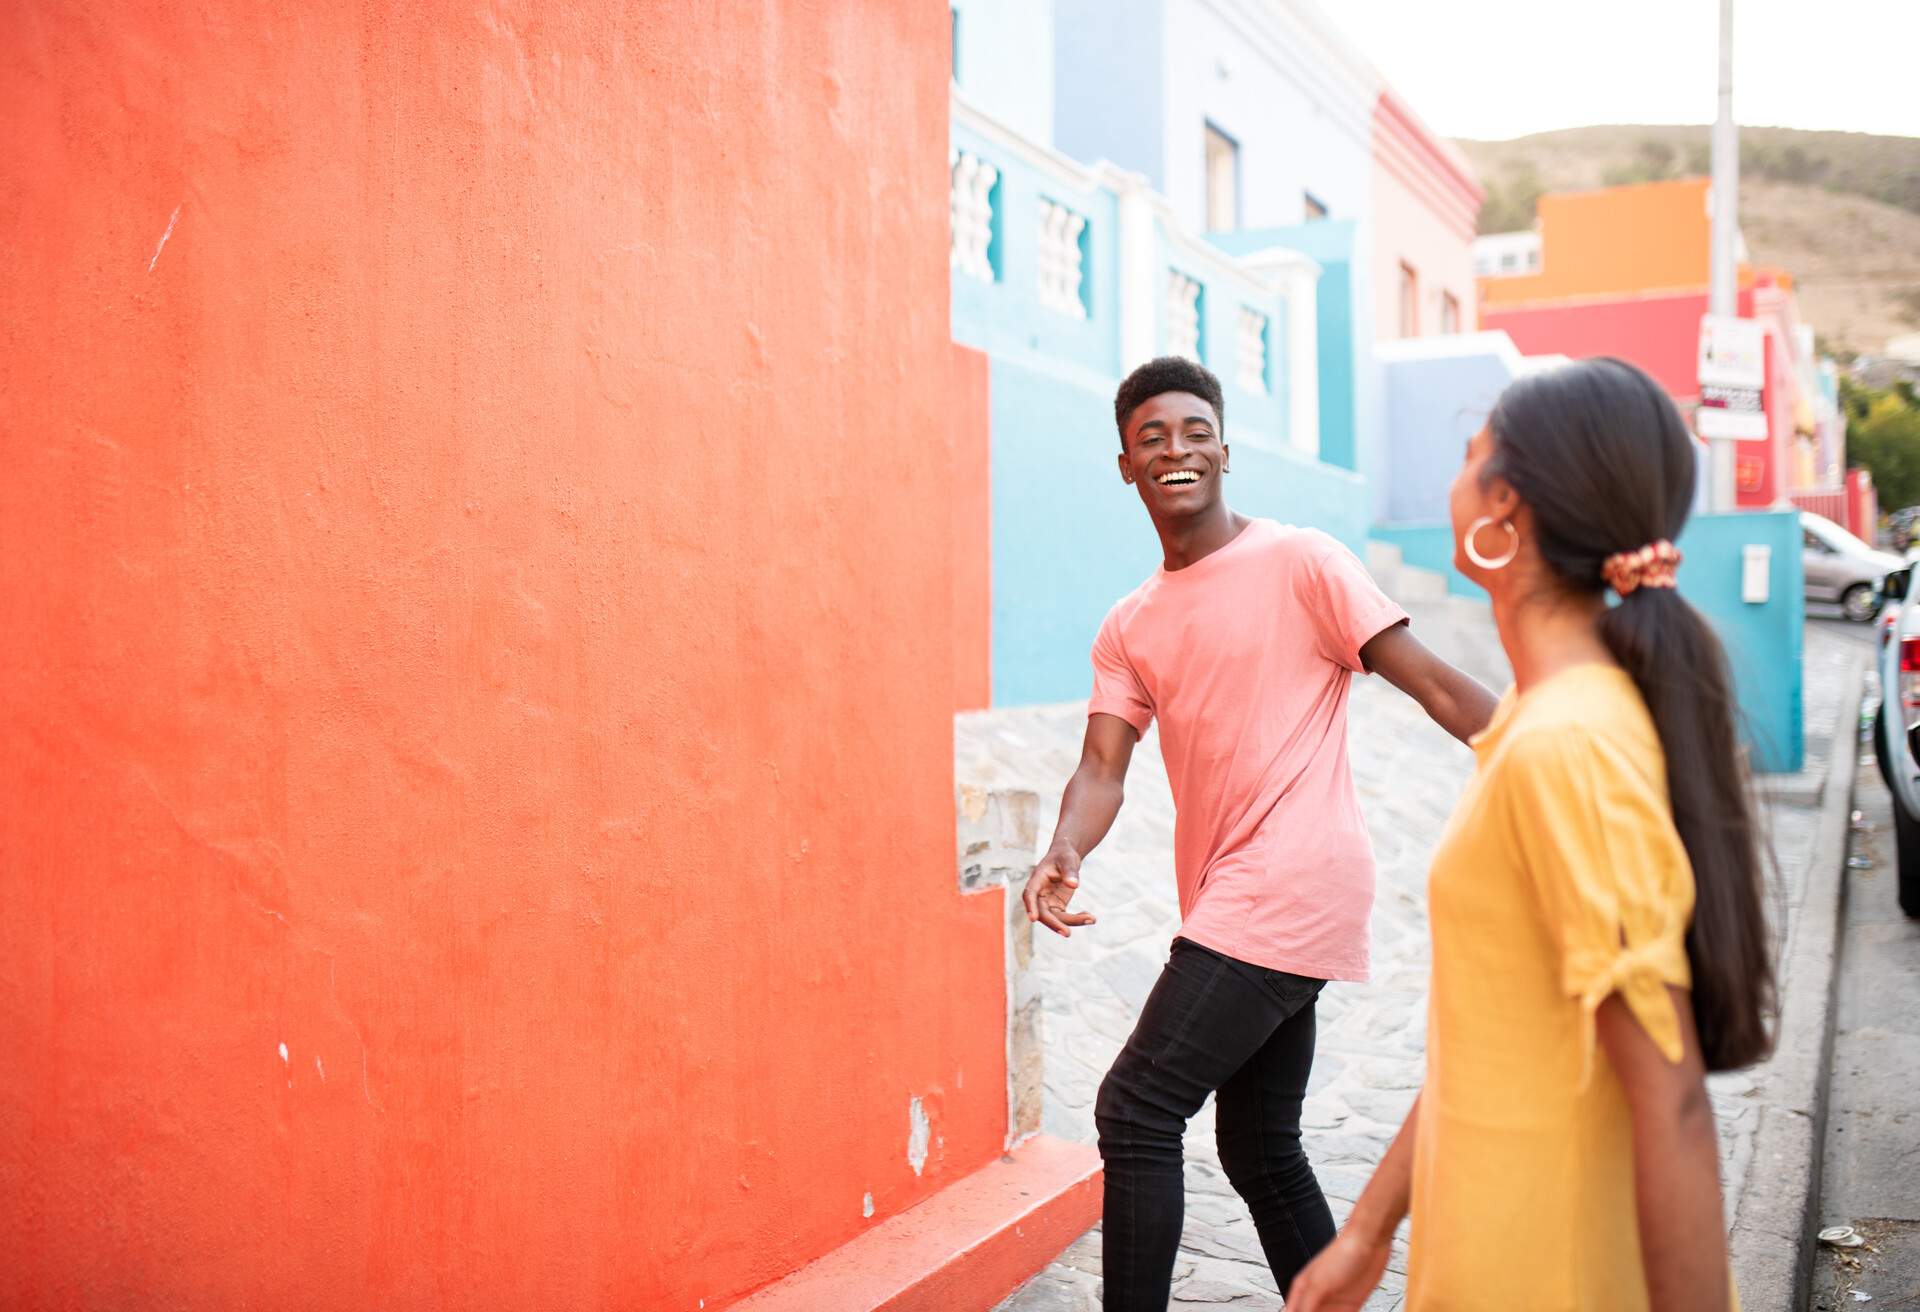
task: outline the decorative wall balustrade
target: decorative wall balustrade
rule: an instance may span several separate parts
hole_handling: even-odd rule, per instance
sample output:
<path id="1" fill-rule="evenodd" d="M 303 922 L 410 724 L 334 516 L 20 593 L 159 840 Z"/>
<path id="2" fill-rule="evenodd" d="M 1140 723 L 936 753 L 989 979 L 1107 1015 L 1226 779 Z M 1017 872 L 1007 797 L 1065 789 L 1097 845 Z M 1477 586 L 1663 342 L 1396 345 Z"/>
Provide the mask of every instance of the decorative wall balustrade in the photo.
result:
<path id="1" fill-rule="evenodd" d="M 1176 268 L 1167 270 L 1164 318 L 1165 330 L 1164 348 L 1167 354 L 1186 357 L 1202 363 L 1203 325 L 1202 317 L 1204 290 L 1201 284 Z"/>
<path id="2" fill-rule="evenodd" d="M 1084 319 L 1088 313 L 1084 297 L 1084 251 L 1082 240 L 1088 224 L 1085 217 L 1050 199 L 1042 198 L 1039 205 L 1038 276 L 1039 300 L 1046 308 L 1073 318 Z"/>
<path id="3" fill-rule="evenodd" d="M 1180 355 L 1205 364 L 1221 378 L 1240 442 L 1319 457 L 1316 304 L 1317 263 L 1279 246 L 1236 256 L 1180 226 L 1169 203 L 1139 177 L 1106 165 L 1086 167 L 974 110 L 955 94 L 950 145 L 952 305 L 954 339 L 996 355 L 1075 373 L 1084 380 L 1114 379 L 1155 355 Z"/>
<path id="4" fill-rule="evenodd" d="M 951 224 L 950 266 L 960 274 L 988 283 L 996 281 L 997 272 L 992 259 L 995 227 L 994 196 L 1000 174 L 996 166 L 971 153 L 950 147 L 950 202 Z"/>
<path id="5" fill-rule="evenodd" d="M 1238 382 L 1249 392 L 1263 396 L 1270 392 L 1267 371 L 1269 316 L 1249 307 L 1242 306 L 1239 312 L 1236 359 Z"/>

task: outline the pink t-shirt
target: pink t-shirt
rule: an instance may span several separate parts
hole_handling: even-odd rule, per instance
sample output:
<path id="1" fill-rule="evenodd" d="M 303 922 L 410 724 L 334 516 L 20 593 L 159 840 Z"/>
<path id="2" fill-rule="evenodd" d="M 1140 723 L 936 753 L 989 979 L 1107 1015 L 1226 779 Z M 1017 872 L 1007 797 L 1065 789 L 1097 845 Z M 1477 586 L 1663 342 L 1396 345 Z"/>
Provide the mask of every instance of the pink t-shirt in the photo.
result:
<path id="1" fill-rule="evenodd" d="M 1156 715 L 1176 810 L 1175 861 L 1183 937 L 1244 962 L 1320 979 L 1361 981 L 1367 978 L 1374 861 L 1351 776 L 1347 743 L 1347 706 L 1352 672 L 1363 671 L 1359 648 L 1408 615 L 1382 593 L 1352 553 L 1322 532 L 1255 519 L 1227 545 L 1179 572 L 1162 568 L 1109 612 L 1093 646 L 1094 688 L 1088 712 L 1118 715 L 1142 734 Z"/>

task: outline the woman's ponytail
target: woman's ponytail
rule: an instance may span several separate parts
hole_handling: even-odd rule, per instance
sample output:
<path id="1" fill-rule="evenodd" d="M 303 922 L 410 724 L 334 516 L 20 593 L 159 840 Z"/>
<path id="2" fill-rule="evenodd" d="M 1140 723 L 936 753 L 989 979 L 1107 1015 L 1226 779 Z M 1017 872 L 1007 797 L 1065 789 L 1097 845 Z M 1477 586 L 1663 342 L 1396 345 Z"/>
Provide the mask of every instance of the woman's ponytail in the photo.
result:
<path id="1" fill-rule="evenodd" d="M 1771 1050 L 1769 1023 L 1776 996 L 1763 904 L 1763 870 L 1754 811 L 1736 733 L 1736 703 L 1725 652 L 1706 621 L 1670 586 L 1630 588 L 1600 621 L 1601 638 L 1640 690 L 1663 747 L 1673 820 L 1693 868 L 1696 902 L 1686 941 L 1692 976 L 1692 1004 L 1706 1067 L 1719 1071 L 1753 1064 Z M 1601 592 L 1609 559 L 1679 537 L 1692 503 L 1696 473 L 1695 442 L 1666 393 L 1640 369 L 1617 360 L 1596 359 L 1528 376 L 1510 386 L 1488 421 L 1496 443 L 1492 471 L 1507 479 L 1532 511 L 1542 556 L 1564 584 L 1576 591 Z"/>
<path id="2" fill-rule="evenodd" d="M 1642 588 L 1606 613 L 1599 629 L 1609 650 L 1634 680 L 1651 715 L 1664 751 L 1673 819 L 1694 871 L 1695 905 L 1686 941 L 1692 976 L 1692 1004 L 1707 1069 L 1719 1071 L 1750 1065 L 1766 1057 L 1772 1043 L 1766 1022 L 1774 1000 L 1755 819 L 1736 737 L 1736 705 L 1724 651 L 1715 634 L 1698 612 L 1673 590 Z"/>

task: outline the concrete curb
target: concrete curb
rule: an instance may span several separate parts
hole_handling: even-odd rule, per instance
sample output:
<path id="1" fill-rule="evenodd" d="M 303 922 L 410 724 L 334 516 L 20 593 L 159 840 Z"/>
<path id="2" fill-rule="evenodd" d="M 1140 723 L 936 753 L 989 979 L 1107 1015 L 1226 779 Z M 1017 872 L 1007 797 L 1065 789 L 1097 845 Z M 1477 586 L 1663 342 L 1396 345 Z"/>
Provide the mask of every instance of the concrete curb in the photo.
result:
<path id="1" fill-rule="evenodd" d="M 1102 1204 L 1102 1164 L 1096 1147 L 1036 1136 L 998 1161 L 954 1182 L 918 1205 L 894 1216 L 782 1280 L 732 1305 L 732 1312 L 986 1312 L 1047 1265 L 1099 1220 Z"/>
<path id="2" fill-rule="evenodd" d="M 1814 1244 L 1813 1204 L 1819 1187 L 1833 1045 L 1838 957 L 1854 779 L 1858 764 L 1858 709 L 1863 695 L 1866 659 L 1863 655 L 1846 678 L 1825 785 L 1816 791 L 1821 807 L 1803 899 L 1792 916 L 1778 965 L 1781 1004 L 1775 1056 L 1756 1073 L 1759 1119 L 1742 1196 L 1733 1201 L 1730 1237 L 1734 1275 L 1743 1306 L 1753 1312 L 1804 1308 Z"/>

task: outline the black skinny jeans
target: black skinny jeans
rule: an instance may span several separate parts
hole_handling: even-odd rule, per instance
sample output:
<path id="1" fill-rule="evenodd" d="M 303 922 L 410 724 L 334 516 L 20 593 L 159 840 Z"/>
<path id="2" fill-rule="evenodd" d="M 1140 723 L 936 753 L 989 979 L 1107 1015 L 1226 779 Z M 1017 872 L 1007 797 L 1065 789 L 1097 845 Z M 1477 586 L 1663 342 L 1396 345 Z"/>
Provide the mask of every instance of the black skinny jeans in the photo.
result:
<path id="1" fill-rule="evenodd" d="M 1325 982 L 1248 964 L 1179 938 L 1133 1032 L 1099 1090 L 1095 1113 L 1105 1172 L 1103 1255 L 1105 1312 L 1164 1312 L 1184 1219 L 1182 1137 L 1187 1121 L 1216 1090 L 1216 1130 L 1220 1160 L 1232 1184 L 1249 1208 L 1278 1288 L 1285 1292 L 1299 1271 L 1336 1234 L 1331 1214 L 1301 1145 L 1300 1119 L 1315 1045 L 1315 1002 Z"/>

